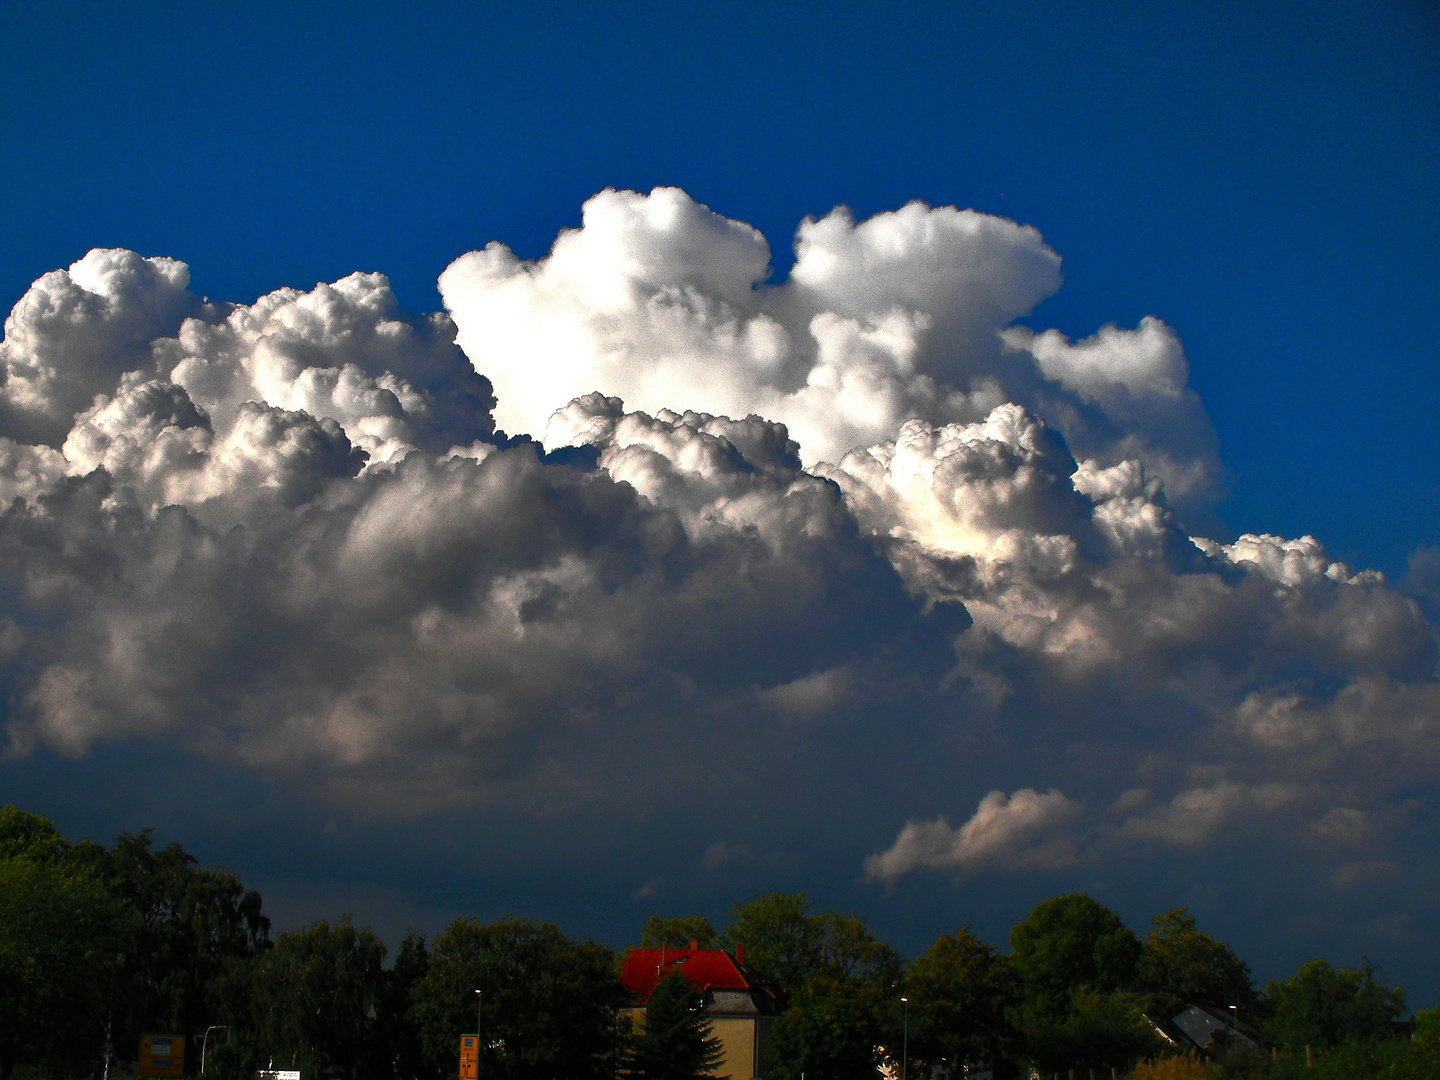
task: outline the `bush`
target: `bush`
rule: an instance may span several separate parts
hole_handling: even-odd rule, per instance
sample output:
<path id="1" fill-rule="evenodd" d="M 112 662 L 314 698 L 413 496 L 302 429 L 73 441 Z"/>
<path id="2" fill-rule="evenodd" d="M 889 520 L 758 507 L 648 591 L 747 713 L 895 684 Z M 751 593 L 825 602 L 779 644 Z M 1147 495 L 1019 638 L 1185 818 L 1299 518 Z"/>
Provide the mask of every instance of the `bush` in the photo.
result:
<path id="1" fill-rule="evenodd" d="M 1142 1064 L 1128 1074 L 1127 1080 L 1208 1080 L 1214 1073 L 1204 1064 L 1191 1058 L 1181 1057 L 1167 1057 Z"/>

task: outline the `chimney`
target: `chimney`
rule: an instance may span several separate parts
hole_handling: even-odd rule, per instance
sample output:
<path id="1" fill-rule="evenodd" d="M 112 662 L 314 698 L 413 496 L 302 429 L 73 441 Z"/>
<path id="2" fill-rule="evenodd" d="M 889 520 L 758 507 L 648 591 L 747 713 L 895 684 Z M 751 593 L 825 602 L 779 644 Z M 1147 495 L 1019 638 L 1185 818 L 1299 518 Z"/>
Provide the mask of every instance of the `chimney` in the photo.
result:
<path id="1" fill-rule="evenodd" d="M 735 946 L 735 957 L 737 964 L 743 965 L 745 962 L 745 951 L 743 942 L 737 942 Z"/>
<path id="2" fill-rule="evenodd" d="M 689 947 L 692 952 L 698 950 L 699 946 L 698 939 L 691 939 L 689 943 Z"/>

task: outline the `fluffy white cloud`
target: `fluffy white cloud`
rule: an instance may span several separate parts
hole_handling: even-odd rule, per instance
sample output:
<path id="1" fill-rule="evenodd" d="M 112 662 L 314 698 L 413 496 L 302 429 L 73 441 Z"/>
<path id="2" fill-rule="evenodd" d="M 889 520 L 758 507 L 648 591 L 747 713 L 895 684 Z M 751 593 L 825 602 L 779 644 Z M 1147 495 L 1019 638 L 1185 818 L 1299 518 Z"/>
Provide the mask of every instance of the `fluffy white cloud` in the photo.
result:
<path id="1" fill-rule="evenodd" d="M 1171 329 L 1155 317 L 1145 317 L 1134 332 L 1107 325 L 1091 338 L 1072 343 L 1054 329 L 1037 334 L 1024 327 L 1010 327 L 1001 333 L 1007 348 L 1032 358 L 1046 378 L 1077 395 L 1086 406 L 1097 409 L 1123 432 L 1118 437 L 1105 432 L 1105 425 L 1074 422 L 1063 424 L 1073 449 L 1081 456 L 1100 458 L 1111 464 L 1128 458 L 1141 461 L 1163 481 L 1171 498 L 1185 503 L 1204 502 L 1216 497 L 1220 483 L 1217 442 L 1200 397 L 1188 386 L 1189 368 L 1180 342 Z M 1065 407 L 1057 402 L 1052 411 L 1063 417 Z"/>
<path id="2" fill-rule="evenodd" d="M 1059 287 L 1059 259 L 1033 228 L 973 211 L 914 203 L 857 223 L 845 208 L 801 224 L 795 240 L 796 262 L 784 283 L 770 285 L 769 247 L 754 229 L 714 213 L 674 188 L 644 194 L 606 190 L 586 203 L 581 228 L 561 234 L 547 257 L 527 263 L 498 242 L 459 258 L 441 275 L 441 293 L 459 328 L 458 342 L 497 388 L 497 421 L 508 430 L 539 431 L 558 401 L 597 390 L 652 414 L 667 408 L 739 416 L 755 413 L 786 424 L 806 462 L 837 461 L 849 451 L 894 437 L 908 419 L 945 424 L 978 421 L 1006 401 L 1022 402 L 1106 465 L 1136 456 L 1194 502 L 1213 495 L 1219 476 L 1213 434 L 1199 400 L 1186 386 L 1187 368 L 1175 336 L 1156 319 L 1131 332 L 1107 328 L 1093 341 L 1071 346 L 1053 334 L 1036 336 L 1010 325 Z"/>
<path id="3" fill-rule="evenodd" d="M 1055 869 L 1074 862 L 1074 845 L 1065 828 L 1079 815 L 1081 807 L 1058 791 L 1040 792 L 1025 787 L 1008 796 L 997 789 L 982 798 L 971 818 L 959 827 L 951 827 L 943 816 L 929 822 L 908 821 L 891 847 L 866 859 L 866 876 L 890 882 L 915 869 L 960 870 L 979 865 Z"/>
<path id="4" fill-rule="evenodd" d="M 57 445 L 69 429 L 73 415 L 89 406 L 95 394 L 110 391 L 123 373 L 145 363 L 154 340 L 175 333 L 184 319 L 192 315 L 214 317 L 217 311 L 188 291 L 189 271 L 185 264 L 169 258 L 143 258 L 131 251 L 95 249 L 67 269 L 50 272 L 35 282 L 6 318 L 4 340 L 0 344 L 0 369 L 5 380 L 0 388 L 0 419 L 8 435 L 30 442 Z"/>

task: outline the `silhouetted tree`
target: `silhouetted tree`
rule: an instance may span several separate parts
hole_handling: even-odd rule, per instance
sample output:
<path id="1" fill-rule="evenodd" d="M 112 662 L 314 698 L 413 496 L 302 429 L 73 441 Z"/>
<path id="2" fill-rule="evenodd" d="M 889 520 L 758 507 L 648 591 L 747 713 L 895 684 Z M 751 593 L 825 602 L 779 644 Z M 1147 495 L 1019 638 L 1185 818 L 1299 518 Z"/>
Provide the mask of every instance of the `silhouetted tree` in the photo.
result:
<path id="1" fill-rule="evenodd" d="M 1377 967 L 1364 960 L 1359 970 L 1333 968 L 1326 960 L 1318 959 L 1303 964 L 1289 981 L 1269 981 L 1265 991 L 1274 1013 L 1266 1027 L 1272 1037 L 1286 1047 L 1331 1047 L 1347 1041 L 1387 1038 L 1393 1033 L 1392 1022 L 1404 1013 L 1405 1005 L 1403 990 L 1386 988 L 1374 978 Z"/>
<path id="2" fill-rule="evenodd" d="M 704 1008 L 701 995 L 681 972 L 673 972 L 657 984 L 646 1006 L 643 1029 L 634 1040 L 628 1059 L 628 1073 L 638 1080 L 696 1080 L 713 1075 L 712 1071 L 723 1059 L 723 1049 L 712 1033 L 712 1026 Z"/>
<path id="3" fill-rule="evenodd" d="M 716 930 L 707 918 L 698 916 L 676 917 L 663 917 L 652 914 L 642 928 L 641 948 L 657 948 L 663 946 L 680 949 L 687 947 L 692 940 L 698 942 L 699 947 L 707 949 L 717 947 L 718 937 Z"/>
<path id="4" fill-rule="evenodd" d="M 1017 1038 L 1006 1014 L 1017 1001 L 1017 980 L 1012 970 L 995 949 L 975 937 L 966 926 L 954 935 L 944 934 L 910 965 L 905 984 L 909 1003 L 909 1043 L 911 1058 L 926 1067 L 945 1061 L 956 1074 L 965 1063 L 997 1063 L 1009 1057 L 1016 1049 Z"/>
<path id="5" fill-rule="evenodd" d="M 1225 944 L 1197 929 L 1195 918 L 1183 907 L 1154 917 L 1152 930 L 1144 943 L 1136 969 L 1135 984 L 1150 1014 L 1157 1019 L 1170 1019 L 1190 1005 L 1200 1003 L 1227 1007 L 1235 1004 L 1242 1015 L 1253 1018 L 1258 1001 L 1248 966 Z"/>
<path id="6" fill-rule="evenodd" d="M 113 1038 L 119 1047 L 136 1048 L 141 1032 L 190 1033 L 227 1020 L 220 998 L 220 984 L 235 963 L 262 954 L 269 946 L 269 920 L 263 913 L 260 893 L 245 888 L 235 873 L 198 866 L 197 859 L 175 842 L 156 850 L 149 828 L 137 834 L 119 834 L 109 850 L 94 844 L 78 845 L 74 854 L 104 880 L 129 913 L 119 976 L 126 992 L 116 998 Z"/>
<path id="7" fill-rule="evenodd" d="M 800 1080 L 802 1075 L 819 1080 L 875 1080 L 889 1041 L 884 1012 L 885 1000 L 873 985 L 821 974 L 808 979 L 772 1027 L 769 1048 L 772 1065 L 767 1075 L 776 1080 Z"/>
<path id="8" fill-rule="evenodd" d="M 480 1059 L 484 1080 L 601 1080 L 613 1080 L 622 1026 L 617 1023 L 616 1009 L 628 1001 L 612 950 L 599 943 L 568 938 L 552 924 L 513 918 L 486 925 L 472 919 L 459 919 L 433 940 L 428 967 L 416 986 L 414 1011 L 430 1066 L 443 1075 L 455 1070 L 459 1035 L 476 1027 L 476 990 L 483 990 L 485 1017 Z"/>

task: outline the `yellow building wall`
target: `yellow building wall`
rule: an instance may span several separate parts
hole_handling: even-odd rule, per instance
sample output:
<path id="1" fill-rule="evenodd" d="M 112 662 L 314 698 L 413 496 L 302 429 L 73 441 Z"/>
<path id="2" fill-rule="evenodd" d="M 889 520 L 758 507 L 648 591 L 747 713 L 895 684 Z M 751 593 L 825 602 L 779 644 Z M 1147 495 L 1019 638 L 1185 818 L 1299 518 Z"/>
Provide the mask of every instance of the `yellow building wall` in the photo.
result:
<path id="1" fill-rule="evenodd" d="M 713 1075 L 727 1076 L 732 1080 L 752 1080 L 756 1075 L 755 1048 L 755 1020 L 751 1018 L 740 1018 L 712 1017 L 713 1034 L 721 1042 L 725 1055 L 721 1064 L 713 1071 Z"/>
<path id="2" fill-rule="evenodd" d="M 721 1063 L 712 1071 L 712 1075 L 728 1077 L 732 1080 L 752 1080 L 757 1074 L 757 1026 L 770 1018 L 730 1017 L 717 1017 L 711 1016 L 712 1034 L 720 1041 L 724 1054 Z M 634 1032 L 638 1035 L 645 1027 L 645 1008 L 639 1007 L 619 1010 L 622 1016 L 628 1016 L 632 1023 Z"/>

